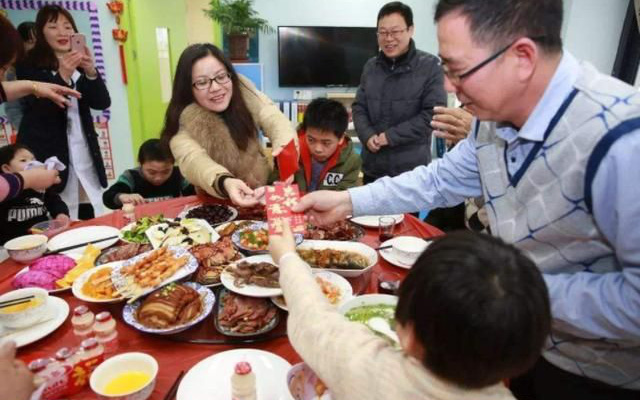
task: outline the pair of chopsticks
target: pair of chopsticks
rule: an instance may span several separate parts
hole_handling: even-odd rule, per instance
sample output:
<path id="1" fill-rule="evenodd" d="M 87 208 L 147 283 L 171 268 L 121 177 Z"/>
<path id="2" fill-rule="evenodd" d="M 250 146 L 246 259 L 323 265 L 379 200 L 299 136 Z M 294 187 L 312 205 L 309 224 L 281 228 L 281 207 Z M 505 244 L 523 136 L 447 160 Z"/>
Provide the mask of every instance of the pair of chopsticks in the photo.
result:
<path id="1" fill-rule="evenodd" d="M 394 247 L 391 245 L 385 245 L 387 246 L 383 246 L 375 248 L 375 250 L 381 251 L 379 250 L 384 250 Z"/>
<path id="2" fill-rule="evenodd" d="M 44 253 L 44 255 L 48 255 L 57 254 L 66 251 L 86 246 L 90 244 L 93 244 L 105 241 L 115 239 L 120 237 L 117 236 L 109 236 L 111 237 L 107 237 L 95 240 L 85 242 L 53 250 L 48 251 Z"/>
<path id="3" fill-rule="evenodd" d="M 0 308 L 4 308 L 17 305 L 26 303 L 31 301 L 31 299 L 35 298 L 34 294 L 29 296 L 23 297 L 5 301 L 1 302 L 0 303 Z"/>
<path id="4" fill-rule="evenodd" d="M 178 375 L 175 380 L 173 384 L 169 390 L 164 397 L 163 400 L 172 400 L 175 396 L 180 383 L 186 371 L 182 370 Z"/>

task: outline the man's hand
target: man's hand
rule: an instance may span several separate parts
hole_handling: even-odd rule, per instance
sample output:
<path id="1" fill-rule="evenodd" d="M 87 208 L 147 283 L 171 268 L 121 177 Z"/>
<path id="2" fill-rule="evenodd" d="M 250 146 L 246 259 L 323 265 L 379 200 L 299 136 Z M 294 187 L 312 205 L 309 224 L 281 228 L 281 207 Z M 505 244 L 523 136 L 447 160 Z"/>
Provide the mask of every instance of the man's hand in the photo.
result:
<path id="1" fill-rule="evenodd" d="M 366 144 L 368 149 L 373 153 L 377 153 L 380 149 L 380 145 L 378 142 L 378 135 L 374 135 L 369 138 L 369 139 Z"/>
<path id="2" fill-rule="evenodd" d="M 286 220 L 282 220 L 283 232 L 279 235 L 269 235 L 269 250 L 271 254 L 273 260 L 277 263 L 279 263 L 282 256 L 287 253 L 291 252 L 295 252 L 296 245 L 295 240 L 290 228 L 288 221 Z"/>
<path id="3" fill-rule="evenodd" d="M 292 207 L 292 211 L 297 212 L 305 212 L 309 216 L 312 223 L 319 226 L 326 225 L 342 220 L 352 214 L 353 208 L 348 191 L 332 191 L 323 190 L 319 191 L 315 191 L 306 195 L 300 199 L 299 203 Z"/>
<path id="4" fill-rule="evenodd" d="M 24 181 L 24 189 L 32 189 L 40 191 L 44 190 L 55 184 L 61 183 L 58 170 L 32 169 L 30 170 L 25 170 L 18 172 L 22 177 Z"/>
<path id="5" fill-rule="evenodd" d="M 471 123 L 474 116 L 463 108 L 434 107 L 434 115 L 431 124 L 434 136 L 449 140 L 454 144 L 466 138 L 471 130 Z"/>
<path id="6" fill-rule="evenodd" d="M 140 195 L 136 193 L 128 194 L 123 193 L 123 194 L 118 195 L 118 200 L 123 204 L 130 203 L 134 205 L 140 205 L 145 203 L 146 202 L 144 198 Z"/>
<path id="7" fill-rule="evenodd" d="M 260 199 L 256 192 L 247 185 L 242 180 L 235 178 L 226 178 L 223 183 L 224 188 L 232 202 L 236 205 L 243 207 L 251 207 L 257 204 Z"/>
<path id="8" fill-rule="evenodd" d="M 378 139 L 377 141 L 378 143 L 380 148 L 384 146 L 388 146 L 389 144 L 387 137 L 385 132 L 383 132 L 377 135 Z"/>
<path id="9" fill-rule="evenodd" d="M 0 387 L 0 399 L 23 400 L 28 400 L 31 396 L 32 392 L 36 389 L 33 380 L 33 376 L 26 366 L 23 362 L 15 358 L 16 348 L 15 342 L 11 341 L 5 341 L 0 346 L 0 375 L 3 381 Z"/>

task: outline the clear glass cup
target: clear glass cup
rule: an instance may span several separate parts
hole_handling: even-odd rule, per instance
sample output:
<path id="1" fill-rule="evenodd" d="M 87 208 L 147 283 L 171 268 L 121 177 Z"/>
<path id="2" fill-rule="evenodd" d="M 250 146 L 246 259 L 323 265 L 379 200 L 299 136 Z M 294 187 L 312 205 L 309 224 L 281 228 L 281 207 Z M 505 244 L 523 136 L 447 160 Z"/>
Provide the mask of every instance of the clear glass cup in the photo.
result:
<path id="1" fill-rule="evenodd" d="M 380 243 L 382 243 L 393 238 L 394 237 L 394 233 L 396 222 L 395 218 L 387 216 L 378 217 L 379 237 Z"/>

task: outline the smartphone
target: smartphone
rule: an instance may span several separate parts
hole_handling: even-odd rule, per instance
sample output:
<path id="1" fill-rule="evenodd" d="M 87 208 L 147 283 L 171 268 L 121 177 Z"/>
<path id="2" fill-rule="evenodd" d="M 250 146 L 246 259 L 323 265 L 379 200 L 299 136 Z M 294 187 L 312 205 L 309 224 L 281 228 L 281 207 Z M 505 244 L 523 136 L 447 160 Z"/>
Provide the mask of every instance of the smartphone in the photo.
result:
<path id="1" fill-rule="evenodd" d="M 84 49 L 86 45 L 86 39 L 84 34 L 78 33 L 74 33 L 76 34 L 72 34 L 70 39 L 71 45 L 71 51 L 77 51 L 83 53 L 84 53 Z"/>

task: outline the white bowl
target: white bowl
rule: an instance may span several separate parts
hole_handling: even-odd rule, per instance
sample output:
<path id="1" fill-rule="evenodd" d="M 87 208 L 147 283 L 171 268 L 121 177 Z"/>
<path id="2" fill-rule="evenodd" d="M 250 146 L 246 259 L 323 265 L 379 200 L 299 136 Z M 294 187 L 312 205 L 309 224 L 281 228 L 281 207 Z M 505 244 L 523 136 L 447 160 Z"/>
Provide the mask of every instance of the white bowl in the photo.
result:
<path id="1" fill-rule="evenodd" d="M 24 310 L 15 312 L 7 312 L 6 309 L 0 309 L 0 324 L 11 329 L 21 329 L 26 328 L 35 324 L 42 320 L 45 316 L 47 308 L 48 294 L 47 290 L 39 288 L 22 288 L 6 293 L 0 297 L 0 302 L 21 298 L 28 296 L 33 296 L 38 299 L 40 299 L 40 303 L 34 306 L 29 307 Z"/>
<path id="2" fill-rule="evenodd" d="M 418 258 L 430 243 L 417 237 L 409 236 L 400 236 L 395 238 L 394 239 L 392 245 L 392 253 L 395 258 L 404 264 L 413 265 Z"/>
<path id="3" fill-rule="evenodd" d="M 44 235 L 40 234 L 36 234 L 32 235 L 27 235 L 18 237 L 8 241 L 4 245 L 12 259 L 18 262 L 24 263 L 28 263 L 40 257 L 46 251 L 48 238 Z"/>
<path id="4" fill-rule="evenodd" d="M 330 392 L 327 388 L 320 398 L 316 392 L 316 385 L 319 379 L 311 368 L 303 362 L 301 362 L 292 366 L 287 374 L 287 384 L 291 397 L 295 400 L 331 400 L 332 398 Z"/>
<path id="5" fill-rule="evenodd" d="M 383 294 L 364 294 L 366 295 L 357 296 L 352 298 L 341 305 L 338 310 L 341 314 L 345 314 L 348 311 L 352 309 L 357 307 L 373 305 L 380 304 L 386 304 L 396 306 L 398 301 L 398 297 L 393 295 Z"/>
<path id="6" fill-rule="evenodd" d="M 99 399 L 104 400 L 145 400 L 150 396 L 155 387 L 157 374 L 159 369 L 158 364 L 154 357 L 144 353 L 133 352 L 116 355 L 106 360 L 95 369 L 91 375 L 90 380 L 90 386 L 93 392 L 97 394 Z M 122 373 L 129 371 L 137 371 L 147 373 L 151 379 L 145 386 L 135 391 L 116 396 L 104 394 L 104 391 L 108 383 Z"/>

